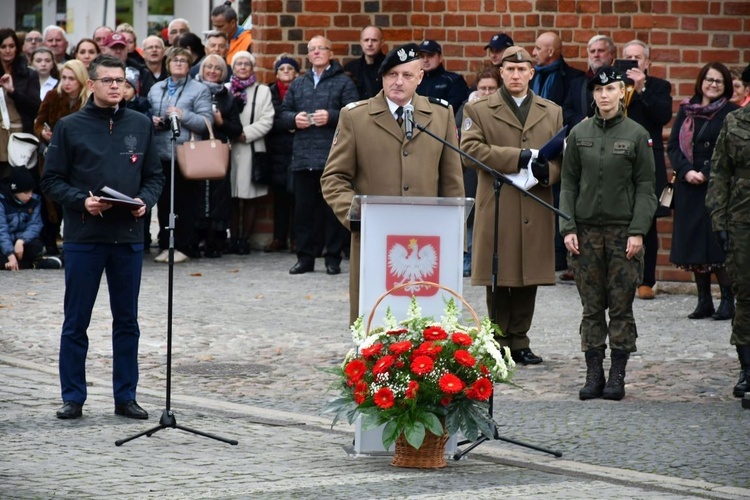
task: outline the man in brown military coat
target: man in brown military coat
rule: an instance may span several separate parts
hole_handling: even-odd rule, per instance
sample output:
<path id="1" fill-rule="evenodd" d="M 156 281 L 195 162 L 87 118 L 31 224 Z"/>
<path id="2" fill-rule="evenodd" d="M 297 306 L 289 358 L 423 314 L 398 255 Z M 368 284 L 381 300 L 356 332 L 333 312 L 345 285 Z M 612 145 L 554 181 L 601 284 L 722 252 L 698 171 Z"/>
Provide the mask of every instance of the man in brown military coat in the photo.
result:
<path id="1" fill-rule="evenodd" d="M 461 141 L 462 149 L 495 170 L 505 174 L 516 174 L 530 168 L 539 183 L 528 191 L 552 204 L 551 185 L 560 180 L 560 163 L 556 159 L 540 160 L 537 152 L 562 126 L 562 112 L 560 107 L 534 94 L 528 86 L 534 74 L 534 63 L 527 51 L 515 45 L 505 51 L 501 68 L 502 86 L 496 93 L 465 105 Z M 543 359 L 530 351 L 528 334 L 533 316 L 537 285 L 554 285 L 554 213 L 510 186 L 501 189 L 500 202 L 498 279 L 495 294 L 495 311 L 490 311 L 490 315 L 505 334 L 499 341 L 510 348 L 514 359 L 524 364 L 540 364 Z M 487 286 L 488 310 L 492 303 L 491 283 L 494 224 L 493 177 L 480 169 L 478 175 L 471 281 L 473 285 Z M 467 162 L 468 167 L 477 167 Z"/>
<path id="2" fill-rule="evenodd" d="M 348 105 L 341 112 L 338 125 L 321 180 L 323 196 L 341 222 L 351 230 L 350 317 L 352 322 L 358 317 L 360 232 L 346 217 L 354 195 L 449 197 L 464 197 L 464 191 L 459 154 L 414 127 L 412 140 L 407 140 L 403 127 L 396 119 L 410 103 L 413 107 L 414 120 L 453 145 L 458 145 L 453 110 L 443 102 L 417 95 L 415 91 L 423 76 L 419 56 L 419 47 L 412 43 L 393 49 L 385 58 L 379 71 L 382 76 L 383 90 L 373 98 Z"/>

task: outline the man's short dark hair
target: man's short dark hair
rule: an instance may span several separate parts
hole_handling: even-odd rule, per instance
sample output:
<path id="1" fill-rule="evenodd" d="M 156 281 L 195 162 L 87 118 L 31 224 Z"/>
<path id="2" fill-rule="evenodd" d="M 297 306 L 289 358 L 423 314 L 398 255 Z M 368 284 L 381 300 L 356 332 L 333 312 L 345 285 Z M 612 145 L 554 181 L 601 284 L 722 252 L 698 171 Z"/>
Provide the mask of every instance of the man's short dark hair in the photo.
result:
<path id="1" fill-rule="evenodd" d="M 216 7 L 212 9 L 211 13 L 211 17 L 223 16 L 227 22 L 236 21 L 238 20 L 237 12 L 232 8 L 230 0 L 225 2 L 225 3 Z"/>
<path id="2" fill-rule="evenodd" d="M 89 78 L 92 80 L 98 78 L 98 69 L 100 66 L 108 68 L 121 68 L 125 73 L 125 62 L 118 58 L 107 54 L 101 54 L 91 62 L 89 70 Z"/>
<path id="3" fill-rule="evenodd" d="M 222 38 L 227 42 L 229 42 L 229 37 L 225 32 L 216 30 L 218 31 L 212 31 L 208 32 L 205 36 L 206 41 L 210 38 Z"/>

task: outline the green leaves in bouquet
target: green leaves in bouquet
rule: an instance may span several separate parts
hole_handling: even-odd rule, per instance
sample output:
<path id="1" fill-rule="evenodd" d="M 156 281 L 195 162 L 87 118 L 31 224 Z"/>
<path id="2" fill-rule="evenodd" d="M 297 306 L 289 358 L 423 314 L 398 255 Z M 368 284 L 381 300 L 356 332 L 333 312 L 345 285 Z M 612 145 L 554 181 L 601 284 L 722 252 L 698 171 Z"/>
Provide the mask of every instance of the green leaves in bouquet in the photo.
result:
<path id="1" fill-rule="evenodd" d="M 465 401 L 459 404 L 451 404 L 448 409 L 445 425 L 449 435 L 455 434 L 460 430 L 469 441 L 475 441 L 482 435 L 489 437 L 493 436 L 493 431 L 492 426 L 496 424 L 490 417 L 488 413 L 488 404 L 474 401 Z"/>

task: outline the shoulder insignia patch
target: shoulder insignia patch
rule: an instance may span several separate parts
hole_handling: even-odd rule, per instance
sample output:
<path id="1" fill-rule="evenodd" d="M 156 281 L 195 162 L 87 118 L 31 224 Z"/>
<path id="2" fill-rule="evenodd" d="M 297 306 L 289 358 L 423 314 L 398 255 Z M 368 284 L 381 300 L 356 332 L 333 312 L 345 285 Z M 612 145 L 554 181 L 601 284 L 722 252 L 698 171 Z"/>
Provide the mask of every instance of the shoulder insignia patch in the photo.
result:
<path id="1" fill-rule="evenodd" d="M 335 146 L 337 143 L 338 137 L 340 130 L 341 129 L 337 128 L 334 135 L 332 142 L 332 146 Z"/>
<path id="2" fill-rule="evenodd" d="M 428 97 L 429 101 L 434 104 L 438 104 L 442 106 L 447 108 L 449 105 L 448 101 L 441 99 L 433 97 Z"/>
<path id="3" fill-rule="evenodd" d="M 463 129 L 464 131 L 468 131 L 471 127 L 473 122 L 472 122 L 471 118 L 467 118 L 469 117 L 465 118 L 463 125 Z"/>
<path id="4" fill-rule="evenodd" d="M 346 105 L 346 108 L 350 110 L 355 108 L 358 106 L 367 102 L 367 100 L 360 100 L 362 101 L 357 101 L 350 103 Z"/>

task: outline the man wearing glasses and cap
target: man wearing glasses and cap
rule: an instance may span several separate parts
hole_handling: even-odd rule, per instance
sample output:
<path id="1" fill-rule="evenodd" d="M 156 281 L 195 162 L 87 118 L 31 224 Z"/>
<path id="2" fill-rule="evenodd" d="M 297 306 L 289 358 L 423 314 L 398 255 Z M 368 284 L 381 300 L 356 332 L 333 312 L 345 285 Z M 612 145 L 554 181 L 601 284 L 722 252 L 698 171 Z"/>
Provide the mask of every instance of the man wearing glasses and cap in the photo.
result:
<path id="1" fill-rule="evenodd" d="M 456 73 L 448 71 L 443 67 L 442 47 L 434 40 L 424 40 L 419 46 L 419 55 L 424 76 L 417 89 L 417 94 L 428 97 L 433 97 L 447 101 L 453 107 L 453 113 L 457 112 L 469 95 L 469 89 L 463 77 Z"/>
<path id="2" fill-rule="evenodd" d="M 354 195 L 449 197 L 464 197 L 464 191 L 460 159 L 457 153 L 415 128 L 411 140 L 405 136 L 403 117 L 404 107 L 413 106 L 414 120 L 453 145 L 457 144 L 454 116 L 442 100 L 419 96 L 415 91 L 423 76 L 419 59 L 419 46 L 411 43 L 392 49 L 385 58 L 379 70 L 384 88 L 373 98 L 348 105 L 342 110 L 321 182 L 324 197 L 342 224 L 351 229 L 350 304 L 350 321 L 354 321 L 358 315 L 359 293 L 359 267 L 360 235 L 358 225 L 346 219 Z"/>
<path id="3" fill-rule="evenodd" d="M 504 335 L 497 341 L 510 348 L 514 360 L 525 365 L 542 363 L 542 359 L 531 351 L 527 334 L 533 318 L 537 285 L 555 285 L 554 262 L 554 213 L 514 188 L 505 186 L 500 197 L 500 212 L 503 216 L 498 225 L 498 273 L 494 301 L 491 290 L 494 226 L 494 204 L 480 201 L 493 199 L 493 176 L 480 170 L 478 174 L 477 203 L 475 216 L 471 280 L 472 285 L 486 286 L 488 307 L 494 302 L 495 310 L 490 312 L 491 318 L 499 325 Z M 505 51 L 501 67 L 502 86 L 499 91 L 485 98 L 470 102 L 464 108 L 461 142 L 462 149 L 495 170 L 505 174 L 532 174 L 538 183 L 527 182 L 526 189 L 548 203 L 552 203 L 551 185 L 559 181 L 560 167 L 558 158 L 539 158 L 539 149 L 562 128 L 562 111 L 559 106 L 534 94 L 529 85 L 534 73 L 533 60 L 527 51 L 515 45 Z M 477 168 L 467 161 L 466 167 Z"/>

